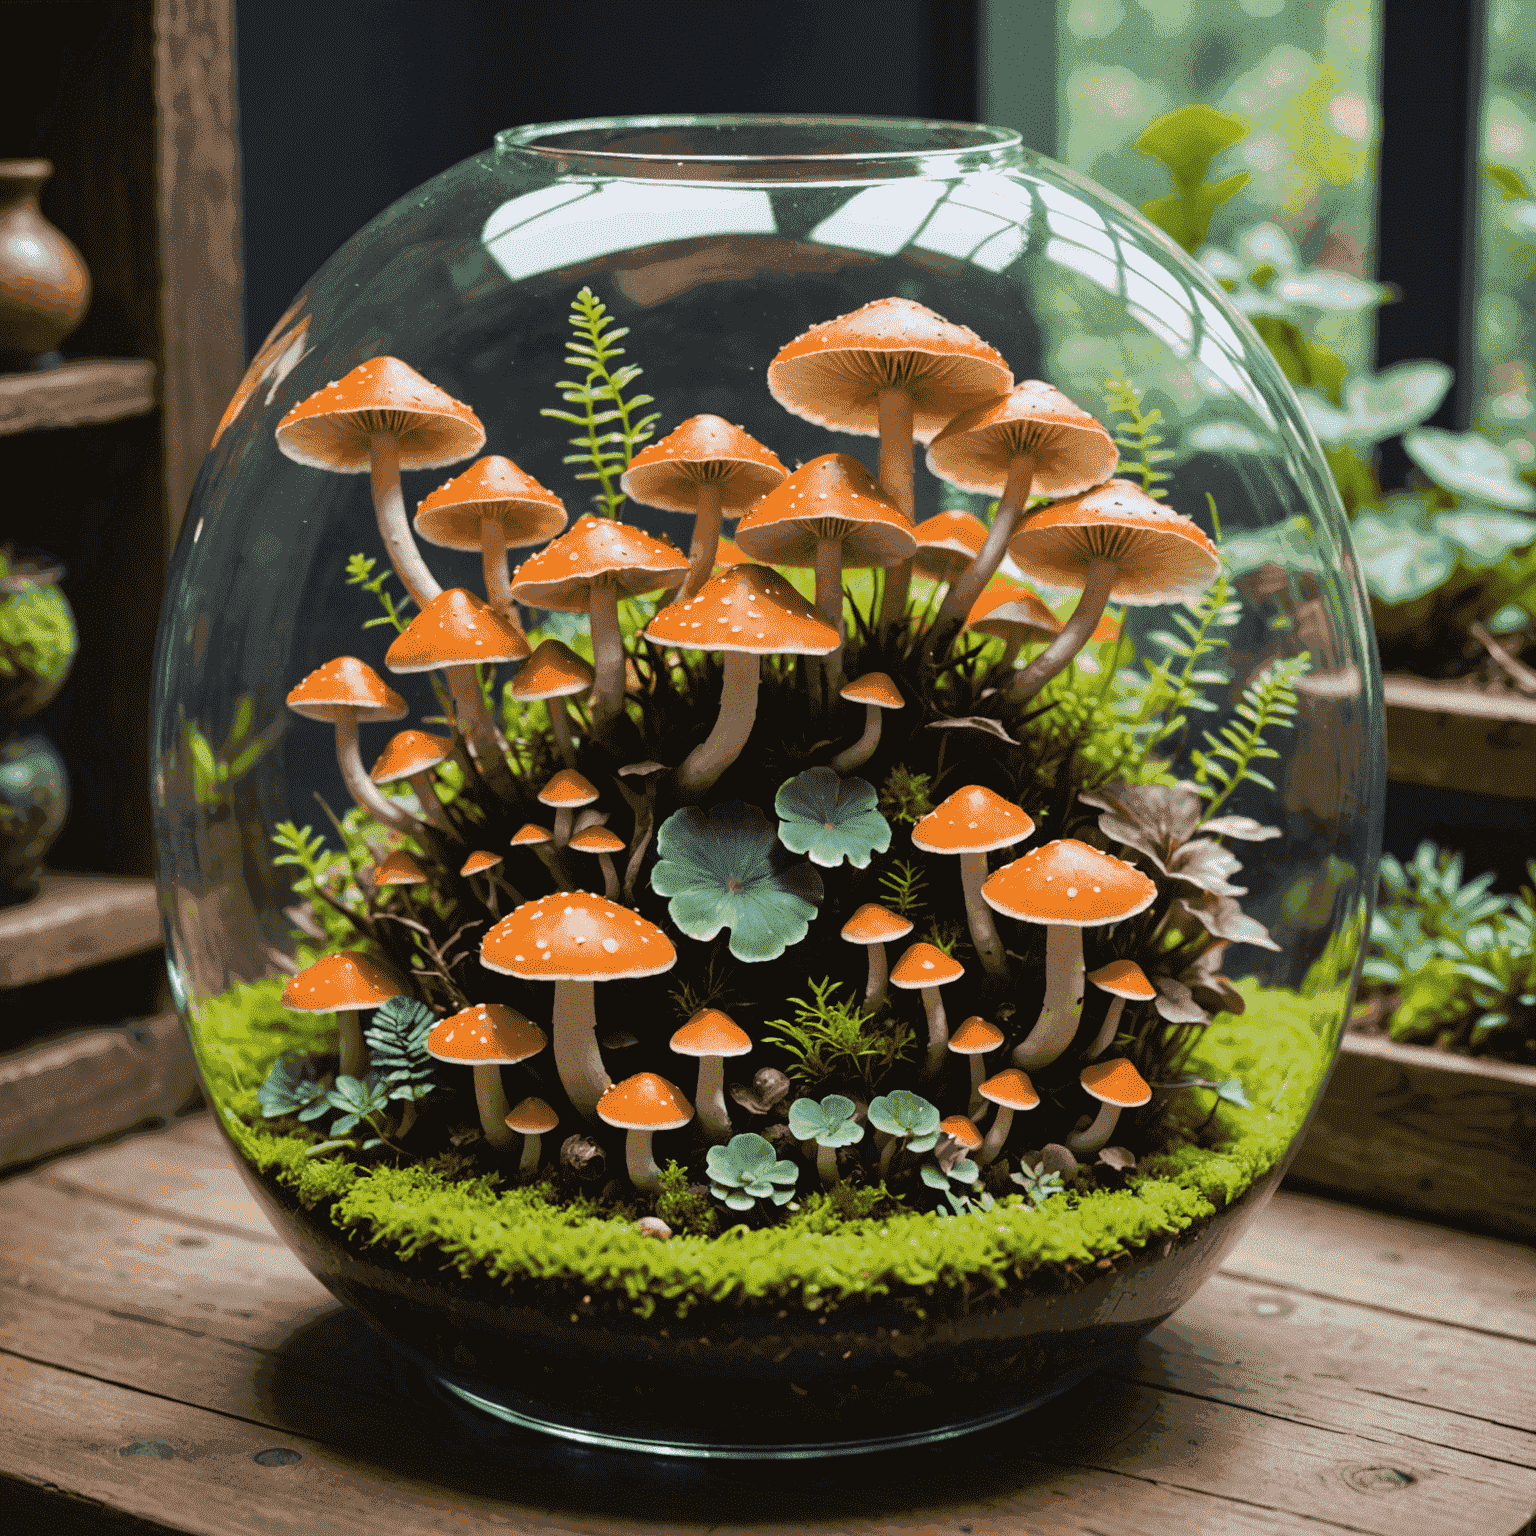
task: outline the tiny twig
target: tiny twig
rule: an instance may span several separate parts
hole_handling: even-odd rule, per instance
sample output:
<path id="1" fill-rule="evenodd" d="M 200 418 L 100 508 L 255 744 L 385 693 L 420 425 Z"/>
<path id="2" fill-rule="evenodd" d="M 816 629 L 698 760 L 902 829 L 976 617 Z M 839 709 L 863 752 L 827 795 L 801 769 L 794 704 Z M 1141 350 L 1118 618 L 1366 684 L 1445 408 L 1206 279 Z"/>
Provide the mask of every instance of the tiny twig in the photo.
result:
<path id="1" fill-rule="evenodd" d="M 1482 622 L 1472 625 L 1471 633 L 1484 647 L 1493 663 L 1506 677 L 1512 686 L 1518 691 L 1536 697 L 1536 670 L 1524 663 L 1489 633 Z"/>

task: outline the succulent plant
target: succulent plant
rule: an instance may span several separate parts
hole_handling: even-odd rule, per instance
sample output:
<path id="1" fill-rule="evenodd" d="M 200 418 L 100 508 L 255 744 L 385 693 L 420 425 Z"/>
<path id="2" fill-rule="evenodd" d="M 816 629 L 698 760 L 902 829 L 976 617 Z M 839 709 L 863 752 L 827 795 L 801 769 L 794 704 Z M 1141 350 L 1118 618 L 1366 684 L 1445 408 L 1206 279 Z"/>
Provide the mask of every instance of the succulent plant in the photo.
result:
<path id="1" fill-rule="evenodd" d="M 854 1101 L 842 1095 L 832 1094 L 818 1102 L 808 1098 L 798 1099 L 790 1106 L 788 1120 L 790 1129 L 799 1141 L 814 1140 L 818 1147 L 817 1170 L 823 1184 L 829 1186 L 837 1181 L 836 1152 L 839 1147 L 854 1145 L 862 1141 L 866 1129 L 857 1119 L 857 1107 Z"/>
<path id="2" fill-rule="evenodd" d="M 792 1199 L 799 1172 L 795 1162 L 778 1158 L 772 1143 L 756 1133 L 740 1133 L 725 1144 L 711 1146 L 706 1157 L 711 1194 L 732 1210 L 749 1211 L 759 1199 L 769 1200 L 774 1205 L 784 1205 Z"/>
<path id="3" fill-rule="evenodd" d="M 891 845 L 891 827 L 877 808 L 878 796 L 874 786 L 861 778 L 841 778 L 831 767 L 816 767 L 787 780 L 775 797 L 780 840 L 789 851 L 808 855 L 814 864 L 833 868 L 845 861 L 856 868 L 868 867 L 872 854 L 885 852 Z"/>

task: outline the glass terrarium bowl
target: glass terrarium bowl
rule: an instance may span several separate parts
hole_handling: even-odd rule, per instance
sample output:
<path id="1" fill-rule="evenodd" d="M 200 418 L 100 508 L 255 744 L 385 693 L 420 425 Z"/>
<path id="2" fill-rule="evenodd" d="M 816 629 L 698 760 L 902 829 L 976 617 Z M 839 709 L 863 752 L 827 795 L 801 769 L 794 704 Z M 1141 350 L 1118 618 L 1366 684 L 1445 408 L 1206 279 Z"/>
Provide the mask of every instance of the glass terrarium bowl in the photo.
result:
<path id="1" fill-rule="evenodd" d="M 684 1455 L 816 1456 L 944 1437 L 1026 1410 L 1152 1329 L 1199 1286 L 1275 1186 L 1332 1065 L 1373 889 L 1382 788 L 1380 679 L 1339 503 L 1304 415 L 1262 343 L 1195 263 L 1116 199 L 988 127 L 855 119 L 680 118 L 572 123 L 513 131 L 386 210 L 316 274 L 251 364 L 200 474 L 172 572 L 156 665 L 156 809 L 171 975 L 216 1113 L 274 1223 L 323 1283 L 472 1402 L 507 1418 L 582 1440 Z"/>

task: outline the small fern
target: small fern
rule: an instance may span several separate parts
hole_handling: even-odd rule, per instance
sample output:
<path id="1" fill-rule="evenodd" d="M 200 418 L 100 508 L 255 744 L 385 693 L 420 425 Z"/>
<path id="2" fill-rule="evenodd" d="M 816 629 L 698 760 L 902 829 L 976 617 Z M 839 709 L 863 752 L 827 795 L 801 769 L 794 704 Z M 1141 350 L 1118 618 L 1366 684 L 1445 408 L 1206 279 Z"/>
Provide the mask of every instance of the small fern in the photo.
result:
<path id="1" fill-rule="evenodd" d="M 583 373 L 581 381 L 559 380 L 563 401 L 580 409 L 574 411 L 551 407 L 541 409 L 541 415 L 579 427 L 581 432 L 567 440 L 579 451 L 564 456 L 563 463 L 589 466 L 576 475 L 577 480 L 598 482 L 601 488 L 592 498 L 603 515 L 615 519 L 626 498 L 617 482 L 639 446 L 651 438 L 660 413 L 635 414 L 654 401 L 648 393 L 626 397 L 624 391 L 642 375 L 638 364 L 613 364 L 626 353 L 617 343 L 629 334 L 627 327 L 614 327 L 605 306 L 585 285 L 575 297 L 569 322 L 576 334 L 567 343 L 566 365 Z"/>
<path id="2" fill-rule="evenodd" d="M 408 597 L 398 604 L 392 594 L 385 590 L 385 583 L 395 578 L 393 570 L 387 565 L 375 575 L 378 560 L 356 552 L 347 559 L 345 580 L 347 585 L 357 587 L 377 597 L 385 614 L 365 621 L 364 629 L 390 623 L 397 631 L 404 631 L 408 621 L 403 615 L 412 602 Z"/>
<path id="3" fill-rule="evenodd" d="M 880 791 L 878 808 L 892 822 L 914 824 L 933 809 L 930 798 L 931 776 L 924 773 L 914 773 L 904 764 L 898 764 L 888 775 Z"/>
<path id="4" fill-rule="evenodd" d="M 868 1013 L 836 996 L 841 988 L 829 978 L 810 982 L 811 999 L 793 998 L 794 1020 L 769 1020 L 767 1027 L 783 1033 L 764 1036 L 764 1043 L 780 1047 L 791 1059 L 787 1075 L 805 1085 L 815 1085 L 831 1079 L 860 1079 L 870 1093 L 906 1055 L 914 1035 L 910 1025 L 895 1022 L 887 1032 L 872 1030 Z"/>
<path id="5" fill-rule="evenodd" d="M 879 882 L 880 891 L 887 904 L 903 917 L 910 918 L 923 907 L 926 876 L 922 869 L 908 861 L 900 860 L 890 869 L 881 874 Z"/>
<path id="6" fill-rule="evenodd" d="M 1117 371 L 1104 383 L 1102 393 L 1111 416 L 1127 418 L 1114 423 L 1114 441 L 1121 454 L 1118 472 L 1122 477 L 1137 476 L 1140 480 L 1142 489 L 1150 498 L 1163 499 L 1167 493 L 1160 485 L 1171 477 L 1168 472 L 1155 467 L 1174 458 L 1174 451 L 1161 447 L 1163 435 L 1158 429 L 1164 424 L 1160 409 L 1142 412 L 1142 391 Z"/>
<path id="7" fill-rule="evenodd" d="M 1207 800 L 1206 819 L 1212 818 L 1241 783 L 1249 779 L 1274 793 L 1276 784 L 1252 765 L 1261 760 L 1278 758 L 1280 753 L 1265 742 L 1266 731 L 1291 728 L 1297 708 L 1295 682 L 1312 669 L 1309 652 L 1272 663 L 1245 689 L 1236 710 L 1237 721 L 1221 728 L 1220 733 L 1202 732 L 1208 749 L 1191 752 L 1196 790 Z"/>

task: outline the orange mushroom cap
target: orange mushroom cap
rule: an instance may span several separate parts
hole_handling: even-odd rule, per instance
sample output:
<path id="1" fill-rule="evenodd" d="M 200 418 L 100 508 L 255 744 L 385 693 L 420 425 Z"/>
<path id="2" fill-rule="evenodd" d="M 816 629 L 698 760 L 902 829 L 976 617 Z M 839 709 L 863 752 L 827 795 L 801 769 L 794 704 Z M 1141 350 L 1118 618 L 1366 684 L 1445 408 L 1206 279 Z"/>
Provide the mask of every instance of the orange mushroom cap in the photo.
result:
<path id="1" fill-rule="evenodd" d="M 963 510 L 946 510 L 915 525 L 914 532 L 919 547 L 912 563 L 918 572 L 936 581 L 951 581 L 969 566 L 982 549 L 988 533 L 986 525 L 973 515 Z"/>
<path id="2" fill-rule="evenodd" d="M 396 673 L 416 673 L 442 667 L 513 661 L 528 657 L 532 651 L 521 631 L 472 592 L 458 588 L 445 590 L 429 601 L 389 646 L 385 659 L 387 668 Z"/>
<path id="3" fill-rule="evenodd" d="M 632 911 L 588 892 L 566 891 L 524 903 L 495 924 L 481 943 L 481 963 L 490 969 L 531 981 L 604 981 L 644 977 L 665 972 L 676 962 L 676 951 L 664 931 Z"/>
<path id="4" fill-rule="evenodd" d="M 900 709 L 905 707 L 905 698 L 888 674 L 881 672 L 872 672 L 863 675 L 845 684 L 840 691 L 841 697 L 852 702 L 884 709 Z"/>
<path id="5" fill-rule="evenodd" d="M 374 883 L 380 885 L 425 883 L 428 877 L 411 855 L 402 849 L 396 849 L 379 861 L 373 872 Z"/>
<path id="6" fill-rule="evenodd" d="M 1074 839 L 1059 839 L 1033 850 L 992 874 L 982 886 L 982 896 L 995 910 L 1022 921 L 1083 927 L 1115 923 L 1142 911 L 1156 898 L 1155 882 L 1127 862 Z"/>
<path id="7" fill-rule="evenodd" d="M 541 803 L 556 809 L 574 809 L 593 803 L 599 798 L 599 790 L 577 770 L 567 768 L 559 771 L 542 787 L 537 797 Z"/>
<path id="8" fill-rule="evenodd" d="M 836 630 L 778 573 L 762 565 L 742 564 L 728 568 L 708 581 L 693 599 L 668 606 L 650 622 L 644 634 L 653 643 L 702 650 L 773 654 L 827 655 L 840 644 Z"/>
<path id="9" fill-rule="evenodd" d="M 524 1135 L 544 1135 L 554 1130 L 559 1122 L 557 1113 L 547 1102 L 537 1097 L 530 1096 L 519 1103 L 506 1115 L 504 1123 L 510 1129 Z"/>
<path id="10" fill-rule="evenodd" d="M 346 713 L 354 713 L 359 720 L 387 721 L 401 719 L 408 713 L 405 701 L 368 664 L 354 657 L 344 656 L 333 659 L 309 674 L 287 694 L 286 701 L 288 707 L 306 718 L 334 724 Z"/>
<path id="11" fill-rule="evenodd" d="M 1137 963 L 1128 959 L 1116 959 L 1087 974 L 1089 981 L 1101 990 L 1127 1000 L 1147 1001 L 1156 996 L 1156 990 Z"/>
<path id="12" fill-rule="evenodd" d="M 862 464 L 847 454 L 825 454 L 800 468 L 756 504 L 737 524 L 735 544 L 754 558 L 785 566 L 810 567 L 816 564 L 818 541 L 824 537 L 840 540 L 843 568 L 886 567 L 912 557 L 918 547 L 911 523 Z"/>
<path id="13" fill-rule="evenodd" d="M 1131 1062 L 1123 1057 L 1091 1064 L 1083 1069 L 1080 1075 L 1080 1082 L 1085 1091 L 1100 1101 L 1122 1108 L 1133 1108 L 1146 1104 L 1151 1099 L 1151 1089 Z"/>
<path id="14" fill-rule="evenodd" d="M 989 586 L 977 599 L 967 616 L 966 627 L 1010 641 L 1017 637 L 1024 643 L 1050 640 L 1060 633 L 1062 625 L 1050 608 L 1030 588 L 1016 584 Z"/>
<path id="15" fill-rule="evenodd" d="M 609 1087 L 597 1104 L 597 1114 L 606 1123 L 622 1129 L 658 1131 L 678 1129 L 693 1118 L 693 1107 L 681 1090 L 655 1073 L 642 1072 Z"/>
<path id="16" fill-rule="evenodd" d="M 722 515 L 737 516 L 785 479 L 788 472 L 777 456 L 740 428 L 715 415 L 702 414 L 689 418 L 665 438 L 637 452 L 619 481 L 624 493 L 641 504 L 679 513 L 695 513 L 699 485 L 710 482 L 719 485 Z"/>
<path id="17" fill-rule="evenodd" d="M 967 327 L 949 322 L 919 302 L 893 297 L 876 300 L 850 313 L 812 327 L 780 350 L 767 369 L 767 382 L 774 399 L 792 413 L 823 427 L 869 436 L 878 435 L 878 396 L 886 388 L 903 387 L 913 399 L 914 436 L 925 444 L 957 414 L 990 399 L 1012 386 L 1012 373 L 1004 357 Z"/>
<path id="18" fill-rule="evenodd" d="M 1005 1037 L 1001 1029 L 978 1016 L 972 1015 L 963 1021 L 950 1038 L 948 1047 L 950 1051 L 965 1055 L 977 1055 L 986 1053 L 999 1047 L 1004 1041 Z"/>
<path id="19" fill-rule="evenodd" d="M 413 521 L 416 532 L 425 540 L 440 547 L 478 551 L 482 546 L 482 520 L 492 517 L 501 523 L 508 547 L 520 547 L 541 543 L 563 531 L 568 519 L 562 500 L 503 456 L 491 455 L 480 458 L 467 469 L 427 495 L 419 504 Z"/>
<path id="20" fill-rule="evenodd" d="M 706 1008 L 697 1012 L 671 1037 L 670 1048 L 676 1053 L 698 1057 L 714 1056 L 733 1057 L 748 1054 L 753 1048 L 753 1040 L 725 1012 L 714 1008 Z"/>
<path id="21" fill-rule="evenodd" d="M 558 639 L 551 637 L 542 640 L 525 663 L 518 670 L 512 682 L 513 697 L 522 702 L 532 702 L 584 692 L 594 682 L 594 668 L 579 655 Z"/>
<path id="22" fill-rule="evenodd" d="M 1073 499 L 1045 507 L 1026 516 L 1010 538 L 1009 554 L 1022 571 L 1047 584 L 1080 587 L 1091 563 L 1097 559 L 1113 560 L 1118 568 L 1108 597 L 1114 601 L 1143 606 L 1183 601 L 1199 596 L 1218 574 L 1221 562 L 1214 544 L 1193 521 L 1148 496 L 1130 481 L 1115 479 Z"/>
<path id="23" fill-rule="evenodd" d="M 717 568 L 725 568 L 746 562 L 747 558 L 733 541 L 722 538 L 718 542 L 716 550 L 715 564 Z"/>
<path id="24" fill-rule="evenodd" d="M 376 1008 L 403 990 L 388 970 L 365 954 L 352 951 L 327 955 L 288 981 L 281 996 L 281 1005 L 291 1011 L 313 1013 Z"/>
<path id="25" fill-rule="evenodd" d="M 1006 487 L 1013 458 L 1026 454 L 1034 460 L 1032 493 L 1055 498 L 1078 494 L 1109 479 L 1117 465 L 1118 453 L 1112 437 L 1102 424 L 1059 391 L 1039 379 L 1020 382 L 1007 393 L 956 416 L 932 441 L 926 457 L 930 472 L 968 491 L 999 496 Z"/>
<path id="26" fill-rule="evenodd" d="M 473 410 L 431 383 L 402 360 L 383 355 L 363 363 L 293 407 L 275 428 L 277 445 L 287 457 L 311 467 L 350 473 L 367 473 L 371 466 L 371 436 L 385 432 L 398 439 L 400 467 L 404 470 L 440 468 L 478 453 L 485 440 L 484 428 Z"/>
<path id="27" fill-rule="evenodd" d="M 551 830 L 532 823 L 526 823 L 509 838 L 509 847 L 538 846 L 552 841 L 553 835 Z"/>
<path id="28" fill-rule="evenodd" d="M 575 833 L 569 841 L 569 846 L 578 851 L 593 854 L 611 854 L 623 852 L 627 846 L 623 839 L 604 826 L 592 826 Z"/>
<path id="29" fill-rule="evenodd" d="M 454 749 L 452 740 L 409 728 L 395 734 L 386 745 L 370 772 L 370 779 L 377 784 L 390 783 L 427 771 L 448 758 Z"/>
<path id="30" fill-rule="evenodd" d="M 470 853 L 459 872 L 463 878 L 483 873 L 503 863 L 503 857 L 485 850 L 477 850 Z"/>
<path id="31" fill-rule="evenodd" d="M 841 936 L 844 940 L 861 945 L 892 942 L 909 934 L 914 926 L 910 920 L 873 903 L 864 903 L 856 910 L 841 929 Z"/>
<path id="32" fill-rule="evenodd" d="M 545 1033 L 516 1010 L 504 1004 L 473 1004 L 438 1022 L 429 1032 L 426 1043 L 427 1052 L 438 1060 L 461 1065 L 512 1065 L 538 1054 L 549 1044 Z"/>
<path id="33" fill-rule="evenodd" d="M 970 1119 L 962 1115 L 954 1115 L 941 1120 L 938 1130 L 943 1134 L 947 1135 L 957 1142 L 967 1151 L 973 1151 L 981 1146 L 983 1138 L 981 1133 Z"/>
<path id="34" fill-rule="evenodd" d="M 982 1097 L 1001 1106 L 1017 1111 L 1028 1111 L 1038 1106 L 1040 1098 L 1027 1074 L 1017 1068 L 1010 1067 L 981 1083 L 976 1091 Z"/>
<path id="35" fill-rule="evenodd" d="M 685 579 L 689 568 L 687 559 L 672 543 L 654 537 L 637 528 L 611 519 L 586 515 L 553 542 L 527 559 L 513 574 L 510 588 L 517 601 L 548 610 L 583 612 L 590 610 L 594 585 L 615 585 L 621 597 L 677 586 Z"/>
<path id="36" fill-rule="evenodd" d="M 919 942 L 910 946 L 904 951 L 890 971 L 889 980 L 891 985 L 909 990 L 945 985 L 959 979 L 964 973 L 964 967 L 936 946 L 925 942 Z"/>
<path id="37" fill-rule="evenodd" d="M 1035 823 L 1024 811 L 983 786 L 970 785 L 957 790 L 916 823 L 911 834 L 913 845 L 927 852 L 945 854 L 982 853 L 1012 844 L 1029 837 L 1035 830 Z"/>

